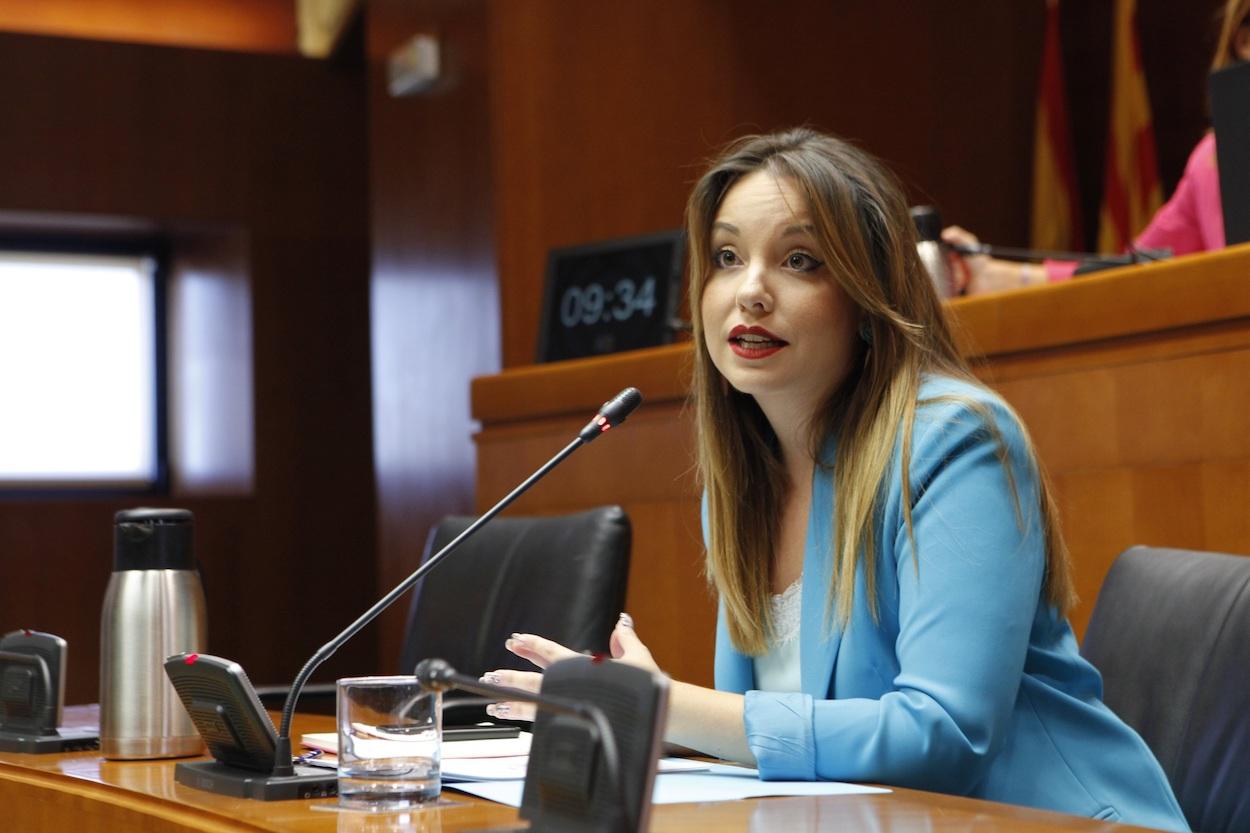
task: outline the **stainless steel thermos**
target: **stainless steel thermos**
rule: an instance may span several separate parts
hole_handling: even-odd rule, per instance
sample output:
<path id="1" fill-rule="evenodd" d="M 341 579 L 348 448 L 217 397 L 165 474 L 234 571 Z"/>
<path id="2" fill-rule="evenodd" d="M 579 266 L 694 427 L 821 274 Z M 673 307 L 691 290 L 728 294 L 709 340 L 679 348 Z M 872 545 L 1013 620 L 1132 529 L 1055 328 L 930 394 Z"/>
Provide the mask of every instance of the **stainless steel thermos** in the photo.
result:
<path id="1" fill-rule="evenodd" d="M 942 223 L 939 212 L 933 206 L 915 206 L 909 209 L 918 233 L 917 249 L 920 260 L 924 266 L 940 298 L 949 298 L 956 294 L 954 285 L 954 281 L 947 258 L 946 247 L 941 240 Z"/>
<path id="2" fill-rule="evenodd" d="M 192 515 L 188 510 L 142 508 L 117 512 L 114 519 L 114 568 L 105 595 L 101 624 L 100 731 L 102 755 L 115 759 L 144 759 L 195 755 L 203 749 L 201 739 L 164 672 L 163 661 L 172 654 L 205 651 L 207 630 L 205 600 L 192 549 Z"/>

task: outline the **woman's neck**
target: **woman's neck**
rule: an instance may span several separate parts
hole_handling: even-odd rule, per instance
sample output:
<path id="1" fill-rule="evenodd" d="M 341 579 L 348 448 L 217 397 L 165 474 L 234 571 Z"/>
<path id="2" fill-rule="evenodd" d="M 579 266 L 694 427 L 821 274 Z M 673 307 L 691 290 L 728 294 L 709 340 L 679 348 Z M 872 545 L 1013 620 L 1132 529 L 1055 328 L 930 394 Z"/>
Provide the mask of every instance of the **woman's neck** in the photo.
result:
<path id="1" fill-rule="evenodd" d="M 790 484 L 801 484 L 810 479 L 814 464 L 811 431 L 811 409 L 802 405 L 771 400 L 763 400 L 757 397 L 757 401 L 777 438 L 780 455 L 787 473 Z"/>

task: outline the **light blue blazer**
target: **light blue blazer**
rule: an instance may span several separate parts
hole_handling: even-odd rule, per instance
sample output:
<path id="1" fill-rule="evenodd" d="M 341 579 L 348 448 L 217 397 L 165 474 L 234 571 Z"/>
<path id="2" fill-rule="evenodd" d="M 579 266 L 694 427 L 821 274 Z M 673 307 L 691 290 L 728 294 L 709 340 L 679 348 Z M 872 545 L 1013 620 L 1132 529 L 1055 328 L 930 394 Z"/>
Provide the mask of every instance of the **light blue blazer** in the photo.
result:
<path id="1" fill-rule="evenodd" d="M 960 381 L 937 376 L 922 384 L 909 476 L 917 560 L 903 517 L 900 456 L 896 453 L 876 531 L 878 621 L 872 619 L 861 570 L 848 626 L 840 627 L 829 605 L 834 494 L 831 468 L 818 465 L 814 478 L 802 582 L 801 693 L 755 692 L 754 659 L 737 651 L 729 640 L 722 606 L 717 632 L 715 687 L 745 694 L 746 737 L 763 779 L 867 781 L 975 797 L 1172 830 L 1189 829 L 1163 772 L 1143 740 L 1101 702 L 1101 675 L 1081 657 L 1070 625 L 1042 597 L 1044 549 L 1038 514 L 1038 477 L 1015 420 L 992 393 Z M 994 442 L 980 418 L 965 404 L 932 398 L 955 394 L 989 406 L 1005 444 L 1019 502 L 1019 514 Z M 823 462 L 833 462 L 833 441 L 824 448 Z"/>

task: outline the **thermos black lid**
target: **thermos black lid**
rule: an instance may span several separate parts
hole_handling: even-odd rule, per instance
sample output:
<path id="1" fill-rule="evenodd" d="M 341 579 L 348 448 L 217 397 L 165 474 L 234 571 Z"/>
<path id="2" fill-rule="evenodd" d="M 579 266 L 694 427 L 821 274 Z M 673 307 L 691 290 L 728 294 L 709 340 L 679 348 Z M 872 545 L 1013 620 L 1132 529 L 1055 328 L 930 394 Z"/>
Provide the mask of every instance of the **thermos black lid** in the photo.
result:
<path id="1" fill-rule="evenodd" d="M 910 213 L 917 229 L 919 240 L 924 241 L 939 241 L 942 225 L 940 214 L 935 207 L 926 205 L 910 207 Z"/>
<path id="2" fill-rule="evenodd" d="M 196 569 L 192 545 L 193 517 L 189 510 L 179 509 L 138 508 L 116 512 L 114 519 L 114 571 L 137 570 L 187 570 Z"/>

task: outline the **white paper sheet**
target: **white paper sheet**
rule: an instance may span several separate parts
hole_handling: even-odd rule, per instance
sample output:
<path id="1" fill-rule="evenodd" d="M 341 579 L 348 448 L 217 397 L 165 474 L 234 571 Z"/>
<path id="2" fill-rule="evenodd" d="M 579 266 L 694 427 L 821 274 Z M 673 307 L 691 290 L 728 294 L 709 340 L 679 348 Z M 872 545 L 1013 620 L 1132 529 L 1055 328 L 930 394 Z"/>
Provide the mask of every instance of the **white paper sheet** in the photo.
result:
<path id="1" fill-rule="evenodd" d="M 477 781 L 524 780 L 528 761 L 528 754 L 511 757 L 480 758 L 451 760 L 443 759 L 441 772 L 444 782 L 459 781 Z M 710 766 L 708 763 L 695 760 L 675 758 L 663 758 L 658 763 L 658 772 L 677 772 L 708 771 Z"/>
<path id="2" fill-rule="evenodd" d="M 441 746 L 441 756 L 444 761 L 466 758 L 487 758 L 524 756 L 528 755 L 532 739 L 531 732 L 521 732 L 516 738 L 505 738 L 446 741 Z M 338 738 L 336 732 L 303 734 L 301 741 L 303 746 L 322 750 L 328 756 L 336 755 Z"/>
<path id="3" fill-rule="evenodd" d="M 889 793 L 888 789 L 841 782 L 817 781 L 760 781 L 756 770 L 722 764 L 709 764 L 705 771 L 660 773 L 656 776 L 652 803 L 659 804 L 722 801 L 771 796 L 797 796 Z M 521 804 L 523 780 L 446 783 L 446 787 L 515 807 Z"/>

